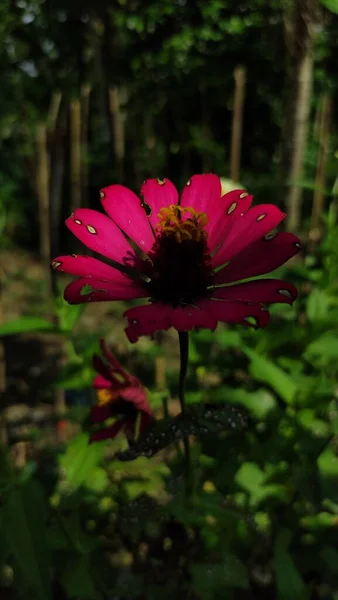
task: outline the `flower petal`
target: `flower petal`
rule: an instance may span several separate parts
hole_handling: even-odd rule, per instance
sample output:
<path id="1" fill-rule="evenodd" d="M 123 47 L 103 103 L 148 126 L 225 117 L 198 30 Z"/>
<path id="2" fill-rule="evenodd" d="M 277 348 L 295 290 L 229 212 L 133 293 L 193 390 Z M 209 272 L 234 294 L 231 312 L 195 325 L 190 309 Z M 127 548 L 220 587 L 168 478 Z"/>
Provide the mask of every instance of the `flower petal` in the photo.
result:
<path id="1" fill-rule="evenodd" d="M 242 218 L 249 209 L 253 200 L 253 196 L 248 194 L 247 190 L 232 190 L 220 198 L 220 208 L 217 212 L 213 221 L 214 225 L 213 229 L 209 233 L 209 246 L 210 252 L 213 252 L 226 237 L 233 226 L 234 222 L 238 219 Z"/>
<path id="2" fill-rule="evenodd" d="M 152 416 L 152 415 L 145 412 L 142 412 L 141 418 L 140 429 L 140 433 L 142 433 L 149 425 L 155 421 L 155 420 Z"/>
<path id="3" fill-rule="evenodd" d="M 116 358 L 111 352 L 105 342 L 104 338 L 100 338 L 100 347 L 104 356 L 113 368 L 113 370 L 123 377 L 126 383 L 131 379 L 131 378 L 128 373 L 124 370 L 122 366 Z"/>
<path id="4" fill-rule="evenodd" d="M 231 282 L 268 273 L 279 267 L 300 251 L 301 247 L 300 240 L 291 233 L 281 232 L 276 234 L 274 238 L 266 236 L 261 238 L 248 246 L 231 260 L 229 264 L 225 266 L 214 275 L 214 283 L 218 284 Z"/>
<path id="5" fill-rule="evenodd" d="M 191 305 L 184 307 L 178 307 L 171 310 L 170 320 L 171 322 L 171 326 L 175 328 L 179 331 L 189 331 L 193 329 L 206 328 L 214 330 L 217 325 L 217 319 L 210 310 L 203 308 L 197 304 L 198 305 Z"/>
<path id="6" fill-rule="evenodd" d="M 141 336 L 150 335 L 159 330 L 168 330 L 171 325 L 169 317 L 171 306 L 160 303 L 153 303 L 135 307 L 134 307 L 126 311 L 124 314 L 128 321 L 128 325 L 125 331 L 130 342 L 135 343 Z"/>
<path id="7" fill-rule="evenodd" d="M 134 264 L 134 254 L 130 245 L 123 234 L 115 223 L 108 217 L 92 209 L 77 209 L 66 221 L 66 225 L 77 238 L 90 249 L 108 258 L 126 265 Z"/>
<path id="8" fill-rule="evenodd" d="M 140 410 L 150 414 L 151 410 L 147 399 L 147 395 L 145 389 L 140 385 L 138 386 L 128 386 L 121 390 L 120 397 L 124 400 L 134 405 L 137 410 Z"/>
<path id="9" fill-rule="evenodd" d="M 219 288 L 212 290 L 212 297 L 229 301 L 246 302 L 255 302 L 267 304 L 276 303 L 285 303 L 292 304 L 297 296 L 297 290 L 293 285 L 282 280 L 272 279 L 262 279 L 245 283 Z"/>
<path id="10" fill-rule="evenodd" d="M 147 292 L 131 280 L 124 283 L 118 283 L 89 278 L 83 278 L 72 281 L 64 290 L 64 299 L 71 304 L 78 304 L 90 302 L 104 301 L 121 300 L 144 297 L 148 296 L 148 292 Z"/>
<path id="11" fill-rule="evenodd" d="M 158 214 L 161 208 L 169 206 L 169 205 L 178 203 L 178 193 L 176 188 L 170 180 L 166 178 L 162 180 L 158 179 L 149 179 L 144 182 L 141 188 L 142 205 L 143 204 L 150 222 L 154 229 L 158 223 Z"/>
<path id="12" fill-rule="evenodd" d="M 96 375 L 93 381 L 93 388 L 98 389 L 104 389 L 111 388 L 112 386 L 112 381 L 104 376 L 100 373 Z M 97 367 L 96 363 L 94 363 L 94 356 L 93 358 L 93 365 L 96 370 L 98 370 Z"/>
<path id="13" fill-rule="evenodd" d="M 275 206 L 270 204 L 256 206 L 248 210 L 243 216 L 236 219 L 227 235 L 223 244 L 213 258 L 212 264 L 215 267 L 219 266 L 231 259 L 237 254 L 270 232 L 279 225 L 286 215 Z"/>
<path id="14" fill-rule="evenodd" d="M 120 271 L 112 267 L 97 259 L 87 256 L 77 255 L 73 255 L 61 256 L 54 259 L 51 264 L 52 268 L 58 271 L 64 272 L 68 274 L 80 277 L 94 277 L 101 280 L 107 280 L 118 283 L 131 282 L 130 278 Z"/>
<path id="15" fill-rule="evenodd" d="M 109 439 L 113 439 L 119 434 L 122 429 L 128 425 L 128 419 L 120 419 L 110 426 L 94 433 L 90 436 L 89 443 Z"/>
<path id="16" fill-rule="evenodd" d="M 95 424 L 96 423 L 100 423 L 112 417 L 112 408 L 110 404 L 100 405 L 95 405 L 91 407 L 90 416 L 90 421 Z"/>
<path id="17" fill-rule="evenodd" d="M 210 299 L 208 300 L 203 300 L 198 303 L 201 307 L 211 311 L 215 318 L 219 321 L 229 323 L 237 323 L 252 326 L 250 319 L 253 319 L 256 327 L 264 327 L 268 324 L 270 317 L 268 310 L 258 303 L 248 304 L 241 302 L 234 302 L 222 300 L 216 300 Z"/>
<path id="18" fill-rule="evenodd" d="M 125 384 L 116 378 L 110 366 L 102 360 L 101 356 L 94 354 L 92 360 L 93 367 L 98 374 L 99 372 L 99 378 L 101 375 L 101 379 L 95 378 L 93 383 L 93 387 L 98 389 L 102 388 L 112 388 L 115 390 L 117 390 Z M 105 381 L 109 385 L 99 385 Z"/>
<path id="19" fill-rule="evenodd" d="M 145 210 L 141 205 L 141 201 L 136 194 L 126 187 L 121 185 L 112 185 L 104 188 L 100 192 L 101 202 L 103 207 L 109 216 L 140 248 L 146 252 L 150 250 L 154 243 L 154 237 L 149 224 Z"/>
<path id="20" fill-rule="evenodd" d="M 222 191 L 220 179 L 217 175 L 211 174 L 198 174 L 192 176 L 183 189 L 180 201 L 180 205 L 184 207 L 191 207 L 199 213 L 205 213 L 209 219 L 204 229 L 209 233 L 209 249 L 212 251 L 216 246 L 213 239 L 214 232 L 217 228 L 224 212 L 221 196 Z"/>

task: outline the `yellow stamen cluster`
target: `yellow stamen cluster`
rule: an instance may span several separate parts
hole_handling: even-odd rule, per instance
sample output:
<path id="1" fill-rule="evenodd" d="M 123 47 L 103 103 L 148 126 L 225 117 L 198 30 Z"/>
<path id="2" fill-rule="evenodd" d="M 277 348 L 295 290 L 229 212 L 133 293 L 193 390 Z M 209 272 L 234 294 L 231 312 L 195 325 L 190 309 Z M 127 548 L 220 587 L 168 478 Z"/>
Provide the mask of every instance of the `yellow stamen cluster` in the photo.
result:
<path id="1" fill-rule="evenodd" d="M 180 207 L 182 206 L 172 204 L 170 206 L 162 208 L 158 214 L 159 222 L 156 229 L 167 235 L 174 235 L 179 243 L 185 240 L 199 241 L 207 236 L 207 233 L 203 229 L 208 222 L 208 218 L 206 213 L 199 213 L 191 207 Z"/>
<path id="2" fill-rule="evenodd" d="M 99 406 L 103 406 L 110 403 L 111 402 L 115 399 L 116 395 L 116 393 L 111 390 L 107 388 L 108 389 L 98 389 L 97 392 L 97 405 Z"/>

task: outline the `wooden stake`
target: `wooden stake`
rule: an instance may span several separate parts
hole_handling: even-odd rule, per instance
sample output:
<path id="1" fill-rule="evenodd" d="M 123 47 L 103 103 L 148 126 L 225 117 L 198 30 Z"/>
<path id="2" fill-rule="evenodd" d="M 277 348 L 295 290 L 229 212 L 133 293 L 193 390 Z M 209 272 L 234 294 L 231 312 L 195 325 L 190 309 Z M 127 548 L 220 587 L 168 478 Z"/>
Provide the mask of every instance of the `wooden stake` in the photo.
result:
<path id="1" fill-rule="evenodd" d="M 89 118 L 89 105 L 91 89 L 90 84 L 83 84 L 81 88 L 80 98 L 81 106 L 81 153 L 82 157 L 81 172 L 81 206 L 86 207 L 88 206 L 88 140 Z"/>
<path id="2" fill-rule="evenodd" d="M 235 86 L 233 106 L 232 133 L 230 163 L 230 179 L 235 182 L 239 182 L 240 172 L 241 146 L 242 138 L 243 118 L 243 114 L 245 95 L 246 73 L 245 67 L 237 66 L 234 72 Z"/>
<path id="3" fill-rule="evenodd" d="M 46 126 L 44 123 L 40 123 L 37 128 L 36 138 L 37 146 L 37 171 L 36 175 L 37 179 L 37 189 L 39 204 L 40 241 L 40 256 L 41 260 L 46 268 L 48 265 L 48 271 L 49 273 L 50 253 L 50 214 L 49 191 L 49 159 L 47 145 L 47 137 Z"/>
<path id="4" fill-rule="evenodd" d="M 315 183 L 315 191 L 314 191 L 312 208 L 311 223 L 309 235 L 309 248 L 313 251 L 321 236 L 321 216 L 323 211 L 325 195 L 326 170 L 328 154 L 328 149 L 330 129 L 331 119 L 331 99 L 329 95 L 325 93 L 322 100 L 322 104 L 321 117 L 319 129 L 319 146 L 317 168 Z"/>
<path id="5" fill-rule="evenodd" d="M 81 109 L 80 100 L 77 98 L 71 101 L 70 106 L 70 165 L 71 187 L 71 211 L 73 211 L 81 206 Z"/>
<path id="6" fill-rule="evenodd" d="M 120 181 L 123 181 L 124 171 L 125 143 L 125 130 L 126 112 L 121 106 L 127 102 L 127 90 L 124 88 L 111 87 L 109 90 L 109 106 L 112 122 L 114 151 L 117 165 L 117 176 Z"/>

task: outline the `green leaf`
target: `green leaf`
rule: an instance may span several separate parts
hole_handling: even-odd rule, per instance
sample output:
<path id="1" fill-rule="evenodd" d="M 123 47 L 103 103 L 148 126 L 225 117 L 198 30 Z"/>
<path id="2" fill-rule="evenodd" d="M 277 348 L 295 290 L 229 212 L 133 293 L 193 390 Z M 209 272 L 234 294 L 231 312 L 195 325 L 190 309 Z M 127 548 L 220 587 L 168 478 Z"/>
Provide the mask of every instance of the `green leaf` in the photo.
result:
<path id="1" fill-rule="evenodd" d="M 278 592 L 278 598 L 281 600 L 287 599 L 294 600 L 304 600 L 309 597 L 310 590 L 307 590 L 291 555 L 287 549 L 292 537 L 291 531 L 284 529 L 280 529 L 274 544 L 273 559 L 273 563 L 276 580 L 276 585 Z"/>
<path id="2" fill-rule="evenodd" d="M 250 505 L 255 506 L 262 502 L 265 498 L 275 497 L 284 502 L 287 501 L 287 489 L 284 485 L 277 483 L 266 483 L 268 476 L 260 469 L 256 463 L 252 462 L 244 462 L 237 472 L 235 478 L 236 483 L 249 494 Z"/>
<path id="3" fill-rule="evenodd" d="M 318 531 L 325 530 L 332 527 L 336 527 L 338 522 L 337 516 L 332 514 L 328 512 L 323 511 L 315 515 L 307 516 L 303 517 L 300 522 L 301 526 L 311 531 Z"/>
<path id="4" fill-rule="evenodd" d="M 88 444 L 88 437 L 85 433 L 81 433 L 70 442 L 64 455 L 60 457 L 60 462 L 65 477 L 69 484 L 75 489 L 84 484 L 89 480 L 101 459 L 104 451 L 104 448 L 102 444 Z"/>
<path id="5" fill-rule="evenodd" d="M 334 479 L 338 477 L 338 458 L 335 453 L 331 448 L 327 448 L 322 452 L 317 461 L 319 470 L 321 474 L 325 477 L 332 478 Z"/>
<path id="6" fill-rule="evenodd" d="M 338 574 L 338 551 L 333 547 L 328 545 L 323 547 L 320 551 L 320 556 L 323 561 L 329 568 L 332 572 Z"/>
<path id="7" fill-rule="evenodd" d="M 337 333 L 333 332 L 327 332 L 322 335 L 309 344 L 304 354 L 305 358 L 313 362 L 313 361 L 320 366 L 324 366 L 331 361 L 336 361 L 338 357 L 338 337 Z"/>
<path id="8" fill-rule="evenodd" d="M 306 304 L 306 313 L 309 320 L 313 322 L 318 321 L 324 320 L 328 316 L 329 304 L 329 299 L 327 295 L 324 291 L 314 287 L 307 299 Z"/>
<path id="9" fill-rule="evenodd" d="M 307 408 L 299 410 L 297 414 L 297 419 L 302 426 L 310 431 L 314 436 L 319 437 L 327 437 L 329 434 L 329 424 L 325 421 L 316 417 L 316 413 L 314 409 Z"/>
<path id="10" fill-rule="evenodd" d="M 98 592 L 95 587 L 90 571 L 90 567 L 88 554 L 75 559 L 68 560 L 61 573 L 60 581 L 69 599 L 88 600 L 95 600 L 100 597 Z"/>
<path id="11" fill-rule="evenodd" d="M 213 599 L 215 594 L 226 593 L 228 588 L 233 588 L 248 589 L 248 576 L 247 569 L 241 561 L 232 553 L 228 553 L 221 564 L 209 563 L 201 563 L 192 565 L 190 570 L 194 587 L 203 600 Z"/>
<path id="12" fill-rule="evenodd" d="M 270 360 L 260 355 L 250 348 L 244 348 L 244 351 L 248 356 L 250 360 L 250 373 L 255 379 L 268 385 L 288 404 L 293 404 L 297 390 L 297 386 L 293 379 L 284 371 Z"/>
<path id="13" fill-rule="evenodd" d="M 238 404 L 247 409 L 252 416 L 258 420 L 262 420 L 266 418 L 269 413 L 276 407 L 277 403 L 275 398 L 269 390 L 261 388 L 254 392 L 250 392 L 242 388 L 232 388 L 224 386 L 214 391 L 213 396 L 215 400 L 222 400 L 232 404 Z"/>
<path id="14" fill-rule="evenodd" d="M 45 507 L 42 488 L 36 481 L 30 480 L 10 490 L 1 510 L 1 518 L 3 531 L 12 555 L 20 570 L 24 579 L 39 600 L 49 600 L 51 596 L 50 579 L 49 580 L 50 559 L 45 534 Z"/>
<path id="15" fill-rule="evenodd" d="M 55 325 L 45 319 L 37 317 L 31 317 L 27 316 L 16 319 L 8 323 L 2 324 L 0 327 L 0 336 L 14 335 L 16 334 L 32 332 L 41 331 L 56 331 Z"/>
<path id="16" fill-rule="evenodd" d="M 160 420 L 150 425 L 140 437 L 137 443 L 132 447 L 126 450 L 117 452 L 114 456 L 119 460 L 124 461 L 133 460 L 140 456 L 151 457 L 174 442 L 179 440 L 188 435 L 194 435 L 198 436 L 207 435 L 212 435 L 218 432 L 234 432 L 242 431 L 247 425 L 248 420 L 246 412 L 231 405 L 211 404 L 196 405 L 189 406 L 184 414 L 181 414 L 174 418 Z"/>
<path id="17" fill-rule="evenodd" d="M 321 3 L 328 9 L 332 12 L 336 14 L 338 14 L 338 0 L 321 0 Z"/>
<path id="18" fill-rule="evenodd" d="M 56 312 L 58 317 L 59 325 L 60 329 L 65 332 L 70 332 L 73 328 L 81 316 L 86 304 L 70 305 L 62 296 L 56 299 Z M 82 288 L 81 295 L 82 295 L 83 290 Z"/>
<path id="19" fill-rule="evenodd" d="M 76 552 L 85 555 L 90 553 L 100 544 L 99 539 L 95 536 L 88 535 L 83 529 L 80 517 L 78 513 L 75 512 L 68 517 L 60 516 L 58 518 L 61 529 L 65 533 L 67 538 L 71 543 Z M 59 540 L 62 541 L 62 536 Z"/>

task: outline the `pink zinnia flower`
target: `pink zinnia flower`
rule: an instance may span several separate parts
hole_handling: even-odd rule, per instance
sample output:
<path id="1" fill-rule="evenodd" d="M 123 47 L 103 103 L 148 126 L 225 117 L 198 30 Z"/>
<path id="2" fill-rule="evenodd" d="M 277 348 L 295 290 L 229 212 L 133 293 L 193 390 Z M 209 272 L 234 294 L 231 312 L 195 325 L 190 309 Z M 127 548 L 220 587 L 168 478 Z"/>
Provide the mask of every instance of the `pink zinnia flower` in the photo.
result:
<path id="1" fill-rule="evenodd" d="M 121 417 L 112 424 L 91 435 L 90 442 L 115 438 L 122 430 L 130 443 L 134 442 L 138 430 L 140 434 L 153 420 L 145 389 L 137 378 L 128 374 L 108 349 L 102 339 L 100 345 L 107 362 L 97 355 L 93 356 L 93 365 L 98 374 L 92 383 L 97 392 L 97 404 L 91 408 L 90 420 L 94 424 L 102 423 L 110 418 Z"/>
<path id="2" fill-rule="evenodd" d="M 77 209 L 66 222 L 69 229 L 90 249 L 113 261 L 111 266 L 94 258 L 74 255 L 57 257 L 52 264 L 53 268 L 79 277 L 65 288 L 65 300 L 74 304 L 92 301 L 126 300 L 144 297 L 151 301 L 146 304 L 128 309 L 125 314 L 128 321 L 126 332 L 130 342 L 136 342 L 140 336 L 153 334 L 157 330 L 173 327 L 184 332 L 198 327 L 215 329 L 218 322 L 239 323 L 265 327 L 270 319 L 265 304 L 281 302 L 292 304 L 298 293 L 293 285 L 277 279 L 264 279 L 241 283 L 235 282 L 267 273 L 277 268 L 298 252 L 301 246 L 299 239 L 290 233 L 273 231 L 287 215 L 274 205 L 264 204 L 250 208 L 253 197 L 243 190 L 234 190 L 222 196 L 219 176 L 211 175 L 194 175 L 184 188 L 180 198 L 174 185 L 169 180 L 149 179 L 142 185 L 141 200 L 129 189 L 120 185 L 113 185 L 101 190 L 101 202 L 109 217 L 90 209 Z"/>

